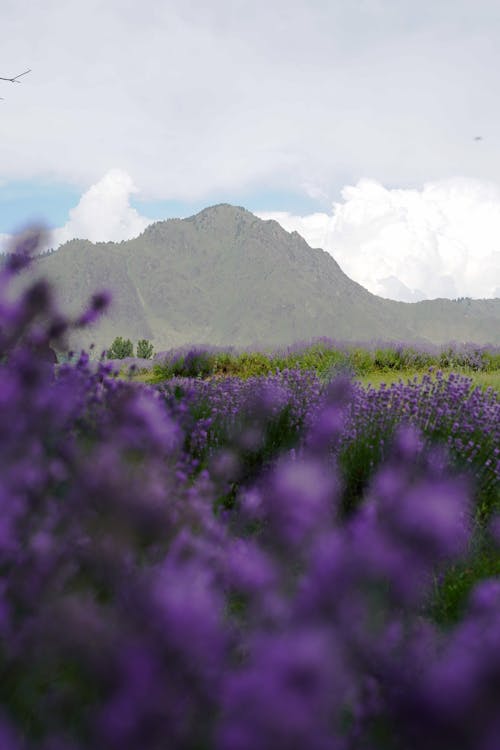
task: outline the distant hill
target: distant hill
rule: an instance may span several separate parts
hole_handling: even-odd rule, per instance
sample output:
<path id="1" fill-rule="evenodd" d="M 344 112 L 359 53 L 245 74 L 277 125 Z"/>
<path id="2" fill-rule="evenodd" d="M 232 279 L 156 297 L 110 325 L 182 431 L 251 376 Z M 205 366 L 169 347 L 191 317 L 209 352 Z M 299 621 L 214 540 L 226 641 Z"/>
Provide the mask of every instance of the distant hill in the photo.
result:
<path id="1" fill-rule="evenodd" d="M 312 249 L 297 232 L 287 233 L 275 220 L 263 221 L 243 208 L 221 203 L 191 217 L 157 222 L 149 226 L 138 238 L 117 243 L 94 243 L 84 240 L 72 240 L 52 253 L 38 258 L 31 273 L 48 278 L 55 283 L 62 308 L 71 311 L 81 310 L 93 292 L 103 288 L 111 289 L 114 301 L 112 308 L 92 330 L 83 332 L 73 346 L 87 346 L 93 340 L 99 351 L 109 345 L 115 336 L 120 335 L 136 340 L 143 337 L 152 340 L 157 351 L 184 344 L 202 344 L 248 346 L 256 344 L 263 346 L 283 345 L 320 336 L 341 340 L 366 341 L 373 339 L 445 343 L 452 340 L 500 344 L 500 299 L 451 301 L 442 299 L 413 303 L 396 302 L 375 296 L 347 277 L 329 253 L 320 249 Z"/>

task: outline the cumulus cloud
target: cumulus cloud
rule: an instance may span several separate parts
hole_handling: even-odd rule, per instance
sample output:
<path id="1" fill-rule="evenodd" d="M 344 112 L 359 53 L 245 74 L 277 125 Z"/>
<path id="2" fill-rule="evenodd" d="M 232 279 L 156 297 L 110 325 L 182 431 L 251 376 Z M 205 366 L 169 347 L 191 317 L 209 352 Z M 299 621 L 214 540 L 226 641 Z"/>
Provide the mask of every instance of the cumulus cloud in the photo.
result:
<path id="1" fill-rule="evenodd" d="M 341 191 L 343 202 L 333 202 L 332 213 L 317 213 L 306 216 L 296 216 L 286 212 L 259 212 L 261 218 L 277 220 L 286 230 L 299 232 L 312 247 L 321 247 L 332 254 L 346 274 L 374 293 L 388 298 L 409 301 L 441 297 L 450 298 L 460 297 L 487 298 L 500 296 L 500 187 L 493 183 L 467 178 L 451 178 L 426 183 L 419 189 L 387 189 L 377 180 L 363 179 Z"/>
<path id="2" fill-rule="evenodd" d="M 74 238 L 87 239 L 93 242 L 118 241 L 126 240 L 139 235 L 153 220 L 141 216 L 130 204 L 130 196 L 138 191 L 129 174 L 123 170 L 114 168 L 109 170 L 99 181 L 91 186 L 82 196 L 77 206 L 70 210 L 70 219 L 62 228 L 56 230 L 52 233 L 54 246 L 58 246 L 63 243 Z"/>
<path id="3" fill-rule="evenodd" d="M 107 171 L 103 177 L 84 192 L 78 203 L 69 213 L 70 218 L 63 227 L 52 230 L 48 240 L 39 250 L 43 251 L 52 248 L 57 248 L 62 244 L 72 239 L 86 239 L 92 242 L 122 241 L 136 237 L 154 220 L 140 215 L 130 204 L 130 197 L 139 191 L 129 174 L 122 169 L 114 168 Z M 12 240 L 11 235 L 0 233 L 0 251 L 8 250 Z"/>

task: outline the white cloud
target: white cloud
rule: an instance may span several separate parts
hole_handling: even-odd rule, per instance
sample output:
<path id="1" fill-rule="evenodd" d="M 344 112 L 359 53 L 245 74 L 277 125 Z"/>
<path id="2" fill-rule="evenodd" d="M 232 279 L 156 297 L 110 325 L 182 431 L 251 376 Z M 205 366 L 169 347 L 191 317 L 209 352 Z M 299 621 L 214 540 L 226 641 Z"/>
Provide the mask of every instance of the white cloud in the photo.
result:
<path id="1" fill-rule="evenodd" d="M 72 184 L 82 190 L 117 163 L 139 182 L 143 196 L 157 200 L 206 200 L 222 191 L 242 191 L 313 186 L 314 195 L 337 195 L 340 188 L 367 174 L 387 185 L 420 185 L 425 181 L 462 174 L 490 181 L 500 173 L 500 99 L 497 95 L 500 54 L 497 0 L 421 0 L 366 0 L 349 3 L 342 0 L 275 0 L 271 3 L 248 3 L 241 0 L 172 0 L 168 2 L 120 0 L 53 0 L 49 2 L 4 0 L 2 7 L 2 39 L 0 75 L 8 76 L 32 68 L 18 87 L 1 81 L 0 156 L 1 180 L 48 179 Z"/>
<path id="2" fill-rule="evenodd" d="M 375 180 L 362 179 L 354 186 L 345 187 L 342 191 L 343 202 L 334 202 L 332 214 L 318 213 L 299 217 L 285 212 L 259 212 L 261 218 L 277 220 L 286 230 L 299 232 L 312 247 L 320 247 L 330 252 L 347 275 L 377 295 L 408 301 L 440 297 L 451 298 L 465 296 L 484 298 L 498 296 L 500 288 L 500 187 L 495 184 L 467 178 L 455 178 L 425 183 L 422 189 L 388 189 Z"/>
<path id="3" fill-rule="evenodd" d="M 110 170 L 96 183 L 89 188 L 82 196 L 77 206 L 70 210 L 70 219 L 63 227 L 52 232 L 52 243 L 56 247 L 73 238 L 87 239 L 93 242 L 102 242 L 111 241 L 116 242 L 138 236 L 153 220 L 140 216 L 138 212 L 130 206 L 130 196 L 138 191 L 131 178 L 124 170 L 114 168 Z"/>
<path id="4" fill-rule="evenodd" d="M 130 197 L 138 191 L 130 175 L 122 169 L 112 168 L 101 179 L 84 192 L 77 205 L 69 211 L 70 218 L 63 227 L 52 230 L 46 243 L 40 247 L 40 251 L 55 248 L 72 239 L 86 239 L 92 242 L 117 242 L 137 237 L 154 220 L 140 215 L 130 204 Z M 13 238 L 7 234 L 0 234 L 0 252 L 7 250 Z"/>
<path id="5" fill-rule="evenodd" d="M 255 212 L 261 219 L 276 219 L 286 231 L 298 231 L 311 247 L 320 247 L 330 252 L 347 275 L 374 293 L 388 298 L 409 301 L 439 297 L 452 298 L 465 296 L 480 298 L 500 296 L 500 187 L 494 184 L 466 178 L 458 178 L 426 183 L 422 189 L 387 189 L 377 181 L 366 178 L 342 190 L 342 201 L 333 203 L 331 213 L 314 213 L 303 217 L 284 212 Z M 70 211 L 70 219 L 63 227 L 52 231 L 46 248 L 55 247 L 73 238 L 89 239 L 94 242 L 119 241 L 137 237 L 153 220 L 143 216 L 130 206 L 130 196 L 138 191 L 130 175 L 122 169 L 111 169 L 83 194 L 77 206 Z M 0 235 L 0 243 L 7 243 L 9 235 Z"/>

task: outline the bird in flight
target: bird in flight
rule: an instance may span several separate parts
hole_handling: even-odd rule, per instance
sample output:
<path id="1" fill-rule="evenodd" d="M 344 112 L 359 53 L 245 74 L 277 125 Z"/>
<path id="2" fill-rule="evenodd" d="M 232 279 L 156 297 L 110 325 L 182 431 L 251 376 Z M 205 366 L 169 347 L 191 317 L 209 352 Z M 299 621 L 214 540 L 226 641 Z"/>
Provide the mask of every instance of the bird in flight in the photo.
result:
<path id="1" fill-rule="evenodd" d="M 20 83 L 19 78 L 31 72 L 31 68 L 22 73 L 15 76 L 11 78 L 1 77 L 0 76 L 0 80 L 2 80 L 14 83 Z M 4 97 L 0 97 L 1 100 Z"/>

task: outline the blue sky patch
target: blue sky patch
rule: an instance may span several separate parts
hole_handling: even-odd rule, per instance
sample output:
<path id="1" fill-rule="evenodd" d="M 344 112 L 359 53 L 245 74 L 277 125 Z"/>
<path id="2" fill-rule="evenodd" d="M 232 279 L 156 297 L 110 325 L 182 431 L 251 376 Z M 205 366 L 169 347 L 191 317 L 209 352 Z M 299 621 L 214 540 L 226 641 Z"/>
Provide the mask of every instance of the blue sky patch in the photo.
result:
<path id="1" fill-rule="evenodd" d="M 62 227 L 69 220 L 69 211 L 76 206 L 85 191 L 63 183 L 45 183 L 29 181 L 13 181 L 0 187 L 0 233 L 14 233 L 32 222 L 41 221 L 50 229 Z M 242 206 L 253 212 L 274 211 L 288 211 L 294 214 L 303 215 L 326 209 L 319 201 L 301 193 L 266 189 L 258 190 L 242 191 L 235 195 L 221 192 L 196 201 L 168 200 L 142 200 L 131 195 L 130 204 L 141 215 L 155 220 L 159 220 L 193 215 L 208 206 L 220 203 L 229 203 Z"/>

